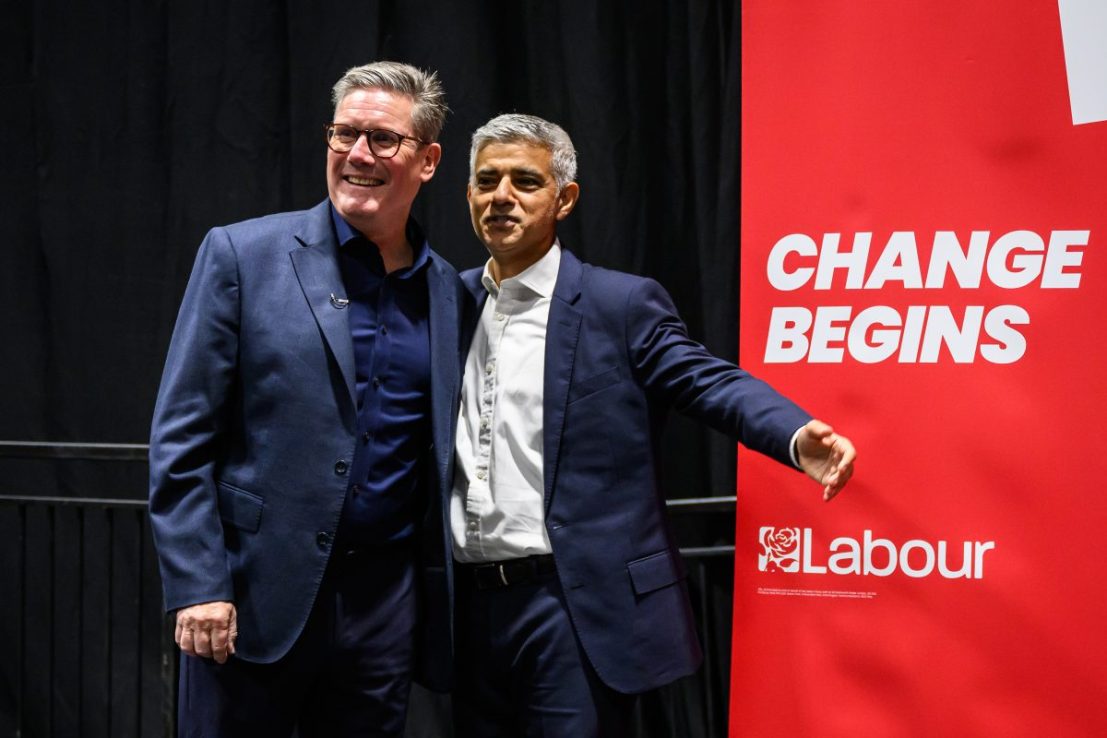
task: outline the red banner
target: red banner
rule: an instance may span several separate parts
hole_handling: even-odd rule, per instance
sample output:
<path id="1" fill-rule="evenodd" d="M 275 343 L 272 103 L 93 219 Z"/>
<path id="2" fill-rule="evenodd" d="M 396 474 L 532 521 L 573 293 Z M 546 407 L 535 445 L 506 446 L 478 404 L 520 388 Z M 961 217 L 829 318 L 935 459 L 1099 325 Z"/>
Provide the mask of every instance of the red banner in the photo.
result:
<path id="1" fill-rule="evenodd" d="M 1107 83 L 1107 12 L 1088 0 L 922 2 L 747 0 L 743 3 L 742 253 L 741 362 L 855 441 L 860 454 L 855 478 L 838 498 L 825 505 L 815 484 L 754 454 L 740 451 L 731 722 L 732 736 L 1087 735 L 1107 733 L 1107 590 L 1102 583 L 1107 565 L 1107 444 L 1103 440 L 1107 411 L 1107 258 Z"/>

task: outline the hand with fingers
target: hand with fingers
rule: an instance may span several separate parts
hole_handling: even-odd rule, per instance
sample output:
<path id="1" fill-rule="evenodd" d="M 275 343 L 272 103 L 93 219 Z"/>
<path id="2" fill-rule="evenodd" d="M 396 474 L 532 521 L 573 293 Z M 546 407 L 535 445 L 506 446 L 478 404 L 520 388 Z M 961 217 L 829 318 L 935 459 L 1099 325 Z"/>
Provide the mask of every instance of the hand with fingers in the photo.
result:
<path id="1" fill-rule="evenodd" d="M 828 501 L 841 491 L 853 474 L 856 451 L 852 443 L 849 439 L 834 432 L 831 426 L 814 418 L 802 428 L 797 439 L 797 447 L 800 466 L 811 478 L 823 486 L 823 501 Z"/>
<path id="2" fill-rule="evenodd" d="M 230 655 L 235 653 L 234 645 L 237 635 L 237 624 L 236 611 L 232 602 L 216 601 L 194 605 L 178 610 L 176 617 L 175 639 L 182 652 L 189 655 L 210 658 L 221 664 L 226 662 Z"/>

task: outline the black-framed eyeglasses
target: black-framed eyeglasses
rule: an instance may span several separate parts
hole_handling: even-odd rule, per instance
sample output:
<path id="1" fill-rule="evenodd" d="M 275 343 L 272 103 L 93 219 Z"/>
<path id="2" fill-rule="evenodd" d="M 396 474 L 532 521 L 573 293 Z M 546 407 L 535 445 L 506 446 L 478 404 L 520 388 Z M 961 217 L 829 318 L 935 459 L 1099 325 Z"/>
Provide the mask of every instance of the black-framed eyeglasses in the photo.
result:
<path id="1" fill-rule="evenodd" d="M 352 126 L 331 122 L 324 125 L 325 136 L 328 147 L 337 153 L 347 153 L 352 150 L 360 136 L 365 134 L 371 153 L 378 158 L 390 158 L 395 156 L 399 151 L 404 140 L 410 140 L 416 142 L 417 146 L 430 143 L 412 136 L 406 136 L 387 129 L 358 129 Z"/>

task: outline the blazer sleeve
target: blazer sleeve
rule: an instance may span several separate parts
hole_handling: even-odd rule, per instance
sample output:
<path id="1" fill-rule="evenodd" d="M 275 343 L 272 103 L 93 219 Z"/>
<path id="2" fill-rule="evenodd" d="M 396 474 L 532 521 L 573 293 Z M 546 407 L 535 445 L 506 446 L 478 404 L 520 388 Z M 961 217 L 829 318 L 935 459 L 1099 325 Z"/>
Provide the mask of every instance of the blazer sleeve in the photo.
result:
<path id="1" fill-rule="evenodd" d="M 219 600 L 233 601 L 234 593 L 228 566 L 216 489 L 216 475 L 227 445 L 239 346 L 239 274 L 235 250 L 225 229 L 213 229 L 201 244 L 172 337 L 153 416 L 150 443 L 150 520 L 160 565 L 167 610 L 171 610 L 198 603 Z"/>
<path id="2" fill-rule="evenodd" d="M 653 279 L 639 279 L 629 292 L 626 308 L 626 334 L 630 365 L 638 380 L 651 394 L 659 397 L 677 411 L 730 436 L 747 446 L 793 468 L 789 448 L 794 432 L 811 419 L 809 414 L 769 385 L 733 364 L 714 356 L 703 346 L 690 338 L 667 292 Z"/>

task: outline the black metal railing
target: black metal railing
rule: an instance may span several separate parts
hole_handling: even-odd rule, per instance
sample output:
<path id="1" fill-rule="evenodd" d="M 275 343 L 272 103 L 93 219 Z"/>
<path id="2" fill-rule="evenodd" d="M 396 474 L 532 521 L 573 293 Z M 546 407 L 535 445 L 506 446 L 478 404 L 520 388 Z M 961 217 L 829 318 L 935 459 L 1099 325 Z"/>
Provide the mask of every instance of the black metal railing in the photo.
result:
<path id="1" fill-rule="evenodd" d="M 0 665 L 0 736 L 125 736 L 174 738 L 177 662 L 171 620 L 163 614 L 161 589 L 145 499 L 90 498 L 0 494 L 0 588 L 0 637 L 16 651 Z M 705 654 L 704 666 L 697 674 L 642 697 L 635 735 L 641 738 L 725 735 L 730 663 L 730 619 L 732 603 L 734 497 L 678 498 L 668 502 L 689 572 L 689 584 Z M 46 443 L 0 441 L 0 458 L 129 462 L 146 462 L 147 446 L 140 444 Z M 448 725 L 435 733 L 434 718 L 410 729 L 412 734 L 448 736 Z M 712 528 L 730 531 L 730 540 L 702 540 L 694 532 Z M 429 712 L 442 715 L 440 702 Z"/>
<path id="2" fill-rule="evenodd" d="M 0 666 L 6 686 L 0 720 L 0 734 L 24 736 L 173 736 L 176 664 L 171 631 L 162 612 L 162 599 L 144 501 L 6 496 L 0 498 L 0 536 L 5 564 L 0 572 L 0 591 L 7 592 L 3 609 L 4 641 L 15 646 L 14 658 Z"/>
<path id="3" fill-rule="evenodd" d="M 51 443 L 18 441 L 0 441 L 0 458 L 33 459 L 73 459 L 103 461 L 146 461 L 149 447 L 145 444 L 89 443 L 55 442 Z"/>

